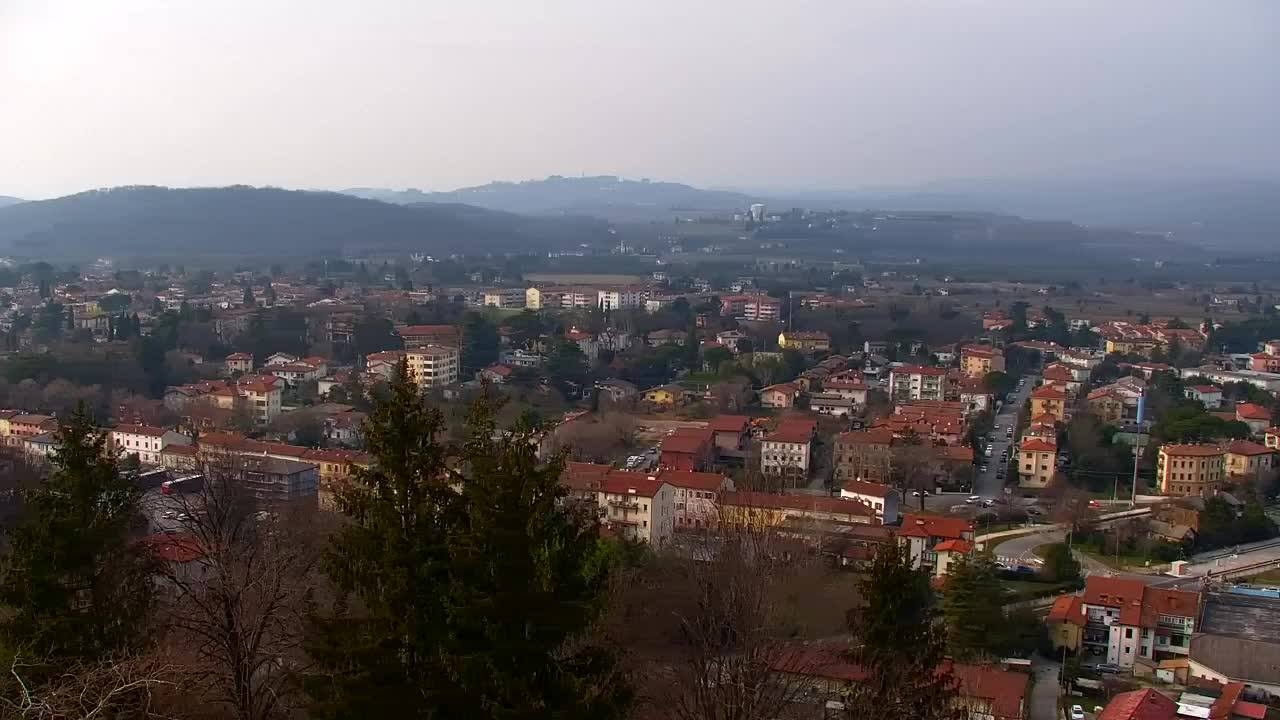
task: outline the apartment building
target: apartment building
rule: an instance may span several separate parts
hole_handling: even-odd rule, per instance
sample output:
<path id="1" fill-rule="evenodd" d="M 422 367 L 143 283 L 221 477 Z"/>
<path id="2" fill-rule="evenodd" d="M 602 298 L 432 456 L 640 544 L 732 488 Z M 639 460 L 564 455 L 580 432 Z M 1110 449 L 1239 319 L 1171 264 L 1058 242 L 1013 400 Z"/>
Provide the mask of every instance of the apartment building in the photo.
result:
<path id="1" fill-rule="evenodd" d="M 243 404 L 256 425 L 267 425 L 274 421 L 281 413 L 281 403 L 284 381 L 272 375 L 245 375 L 237 381 L 231 403 L 233 408 L 239 399 Z"/>
<path id="2" fill-rule="evenodd" d="M 901 501 L 901 495 L 898 490 L 886 484 L 870 482 L 859 480 L 851 480 L 843 483 L 839 494 L 839 498 L 852 500 L 864 504 L 875 512 L 875 517 L 883 524 L 893 525 L 899 520 L 899 508 Z"/>
<path id="3" fill-rule="evenodd" d="M 1052 482 L 1055 476 L 1057 451 L 1056 444 L 1050 439 L 1034 437 L 1023 440 L 1018 449 L 1017 465 L 1018 469 L 1019 486 L 1025 488 L 1045 488 Z"/>
<path id="4" fill-rule="evenodd" d="M 526 289 L 520 288 L 496 288 L 483 291 L 481 295 L 481 304 L 486 307 L 507 308 L 522 308 L 526 307 L 527 293 Z"/>
<path id="5" fill-rule="evenodd" d="M 52 417 L 47 415 L 33 414 L 16 414 L 7 418 L 8 431 L 5 438 L 5 444 L 14 447 L 21 447 L 26 439 L 49 433 L 57 429 L 59 423 Z"/>
<path id="6" fill-rule="evenodd" d="M 1067 419 L 1066 406 L 1068 396 L 1066 392 L 1050 385 L 1042 385 L 1034 390 L 1031 395 L 1031 413 L 1033 417 L 1043 415 L 1052 415 L 1055 421 L 1064 423 Z"/>
<path id="7" fill-rule="evenodd" d="M 308 501 L 317 502 L 320 479 L 318 466 L 314 463 L 270 457 L 246 456 L 233 465 L 233 471 L 240 482 L 258 500 L 273 502 Z"/>
<path id="8" fill-rule="evenodd" d="M 891 478 L 893 433 L 890 427 L 880 426 L 865 431 L 845 432 L 835 436 L 833 446 L 833 471 L 835 480 L 841 484 L 856 481 L 875 483 L 885 483 Z"/>
<path id="9" fill-rule="evenodd" d="M 1192 496 L 1212 496 L 1226 478 L 1225 463 L 1225 452 L 1220 446 L 1200 444 L 1164 444 L 1159 449 L 1157 465 L 1157 482 L 1162 494 L 1175 497 Z"/>
<path id="10" fill-rule="evenodd" d="M 422 389 L 451 385 L 458 382 L 460 365 L 460 354 L 456 347 L 437 345 L 424 345 L 405 352 L 405 356 L 409 377 Z"/>
<path id="11" fill-rule="evenodd" d="M 811 448 L 816 422 L 809 420 L 792 420 L 783 422 L 778 429 L 763 439 L 761 446 L 761 471 L 766 475 L 786 478 L 797 482 L 807 479 L 811 461 Z"/>
<path id="12" fill-rule="evenodd" d="M 721 315 L 747 321 L 778 321 L 781 317 L 782 300 L 761 294 L 741 294 L 721 297 Z"/>
<path id="13" fill-rule="evenodd" d="M 898 401 L 927 400 L 945 400 L 948 386 L 945 369 L 918 365 L 901 365 L 891 370 L 889 381 L 890 393 L 893 400 Z"/>
<path id="14" fill-rule="evenodd" d="M 643 307 L 648 295 L 647 288 L 624 288 L 600 290 L 597 293 L 597 306 L 602 310 L 608 311 L 612 310 L 635 309 Z"/>
<path id="15" fill-rule="evenodd" d="M 458 347 L 460 343 L 460 334 L 457 328 L 451 325 L 410 325 L 397 328 L 396 332 L 404 342 L 406 350 L 412 350 L 431 345 L 439 345 L 449 347 Z"/>
<path id="16" fill-rule="evenodd" d="M 1188 656 L 1199 613 L 1199 593 L 1149 586 L 1138 580 L 1091 575 L 1088 579 L 1078 607 L 1084 618 L 1081 647 L 1096 652 L 1105 651 L 1107 662 L 1130 671 L 1139 660 L 1151 662 Z M 1080 618 L 1067 618 L 1075 623 Z"/>
<path id="17" fill-rule="evenodd" d="M 657 477 L 674 488 L 674 508 L 675 512 L 674 527 L 676 531 L 698 530 L 713 527 L 717 524 L 719 511 L 718 501 L 721 493 L 734 490 L 732 480 L 718 473 L 679 470 L 662 470 Z"/>
<path id="18" fill-rule="evenodd" d="M 642 473 L 615 470 L 606 465 L 586 463 L 568 463 L 560 480 L 577 500 L 594 505 L 602 524 L 625 539 L 661 545 L 670 539 L 674 531 L 676 512 L 676 488 L 655 476 Z"/>
<path id="19" fill-rule="evenodd" d="M 831 347 L 830 337 L 827 333 L 819 331 L 782 331 L 778 337 L 778 346 L 783 349 L 792 349 L 807 353 L 823 351 L 829 351 Z"/>
<path id="20" fill-rule="evenodd" d="M 961 352 L 961 369 L 965 376 L 973 378 L 980 378 L 993 371 L 1004 371 L 1006 366 L 1003 351 L 987 346 L 965 346 Z"/>
<path id="21" fill-rule="evenodd" d="M 902 523 L 897 535 L 899 543 L 907 547 L 914 567 L 930 569 L 931 574 L 939 575 L 939 560 L 950 560 L 949 553 L 966 550 L 964 543 L 968 543 L 967 550 L 971 552 L 974 535 L 974 524 L 967 519 L 908 513 L 903 515 Z"/>
<path id="22" fill-rule="evenodd" d="M 1267 447 L 1266 445 L 1246 440 L 1237 440 L 1223 445 L 1224 468 L 1228 477 L 1241 480 L 1262 479 L 1268 477 L 1275 464 L 1275 449 Z"/>
<path id="23" fill-rule="evenodd" d="M 162 452 L 171 445 L 185 446 L 192 443 L 191 437 L 170 429 L 140 425 L 119 425 L 111 429 L 109 439 L 110 447 L 120 455 L 137 455 L 140 462 L 145 465 L 162 465 Z"/>

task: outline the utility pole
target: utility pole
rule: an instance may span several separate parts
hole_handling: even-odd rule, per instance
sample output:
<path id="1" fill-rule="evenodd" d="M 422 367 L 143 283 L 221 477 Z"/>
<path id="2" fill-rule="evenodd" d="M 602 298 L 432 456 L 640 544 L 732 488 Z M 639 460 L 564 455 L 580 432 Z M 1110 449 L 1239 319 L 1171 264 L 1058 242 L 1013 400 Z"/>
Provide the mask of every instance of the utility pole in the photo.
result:
<path id="1" fill-rule="evenodd" d="M 1134 464 L 1130 505 L 1131 510 L 1136 506 L 1136 491 L 1138 476 L 1138 468 L 1141 457 L 1141 452 L 1144 426 L 1145 404 L 1145 393 L 1139 396 L 1137 412 L 1137 437 L 1135 441 L 1135 447 Z"/>

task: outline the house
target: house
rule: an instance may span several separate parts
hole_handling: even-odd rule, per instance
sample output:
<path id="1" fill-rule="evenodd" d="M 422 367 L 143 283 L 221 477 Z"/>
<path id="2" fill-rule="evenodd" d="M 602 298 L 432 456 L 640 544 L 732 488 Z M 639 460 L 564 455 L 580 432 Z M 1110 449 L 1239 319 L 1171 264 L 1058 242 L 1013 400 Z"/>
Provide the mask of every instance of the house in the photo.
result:
<path id="1" fill-rule="evenodd" d="M 1051 439 L 1034 437 L 1023 440 L 1018 448 L 1017 469 L 1020 487 L 1029 488 L 1045 488 L 1053 481 L 1056 471 L 1057 446 Z"/>
<path id="2" fill-rule="evenodd" d="M 739 353 L 739 343 L 744 340 L 749 340 L 749 336 L 744 332 L 737 330 L 725 330 L 717 333 L 716 338 L 720 344 L 735 354 Z"/>
<path id="3" fill-rule="evenodd" d="M 713 433 L 713 442 L 718 454 L 727 451 L 733 455 L 744 451 L 749 447 L 750 439 L 751 417 L 739 415 L 719 415 L 709 420 L 706 428 Z"/>
<path id="4" fill-rule="evenodd" d="M 780 653 L 770 663 L 771 670 L 780 676 L 780 681 L 795 684 L 799 679 L 806 686 L 797 703 L 812 703 L 812 711 L 801 710 L 796 717 L 832 717 L 846 714 L 845 704 L 850 686 L 864 681 L 870 676 L 865 669 L 850 660 L 851 648 L 839 643 L 816 643 L 795 646 Z M 1029 673 L 1002 669 L 993 665 L 963 664 L 947 659 L 937 670 L 948 674 L 956 680 L 955 717 L 965 720 L 1026 720 L 1030 713 L 1031 677 Z M 873 717 L 871 713 L 861 712 L 850 716 Z"/>
<path id="5" fill-rule="evenodd" d="M 384 381 L 392 380 L 397 367 L 405 359 L 405 352 L 398 350 L 389 350 L 368 354 L 365 359 L 366 364 L 365 371 L 373 378 Z"/>
<path id="6" fill-rule="evenodd" d="M 595 505 L 602 523 L 625 539 L 662 545 L 672 537 L 675 525 L 675 487 L 656 477 L 639 473 L 615 470 L 606 465 L 598 465 L 587 463 L 567 463 L 561 481 L 575 497 Z"/>
<path id="7" fill-rule="evenodd" d="M 802 352 L 808 353 L 826 351 L 830 351 L 831 347 L 830 337 L 827 333 L 819 331 L 795 331 L 787 330 L 778 335 L 778 346 L 783 349 L 792 349 Z"/>
<path id="8" fill-rule="evenodd" d="M 834 376 L 822 382 L 822 389 L 824 393 L 838 395 L 851 401 L 854 405 L 865 406 L 870 386 L 858 380 L 841 379 Z"/>
<path id="9" fill-rule="evenodd" d="M 1081 648 L 1106 653 L 1107 662 L 1124 669 L 1132 669 L 1139 660 L 1151 662 L 1174 656 L 1188 656 L 1199 613 L 1199 594 L 1195 592 L 1150 586 L 1139 580 L 1098 575 L 1090 575 L 1080 600 L 1085 617 Z"/>
<path id="10" fill-rule="evenodd" d="M 1031 394 L 1031 415 L 1036 416 L 1046 414 L 1053 415 L 1056 421 L 1066 422 L 1066 404 L 1068 397 L 1066 392 L 1049 385 L 1040 385 Z"/>
<path id="11" fill-rule="evenodd" d="M 9 433 L 6 439 L 6 444 L 15 447 L 21 447 L 26 439 L 55 431 L 59 425 L 52 416 L 36 414 L 16 414 L 8 418 Z"/>
<path id="12" fill-rule="evenodd" d="M 402 339 L 406 350 L 412 350 L 431 345 L 437 345 L 457 348 L 460 344 L 460 334 L 457 328 L 451 325 L 405 325 L 395 329 L 396 334 Z"/>
<path id="13" fill-rule="evenodd" d="M 974 527 L 971 521 L 965 519 L 910 513 L 905 513 L 903 517 L 901 527 L 897 535 L 899 543 L 907 547 L 914 567 L 926 567 L 935 573 L 940 563 L 936 549 L 939 545 L 951 540 L 964 540 L 972 543 L 974 536 Z M 956 552 L 956 545 L 949 545 L 946 553 Z"/>
<path id="14" fill-rule="evenodd" d="M 1157 482 L 1162 494 L 1175 497 L 1198 496 L 1208 497 L 1212 495 L 1226 479 L 1225 452 L 1220 446 L 1205 444 L 1174 444 L 1166 443 L 1159 448 L 1156 473 Z"/>
<path id="15" fill-rule="evenodd" d="M 638 388 L 632 383 L 619 379 L 607 379 L 595 382 L 595 387 L 601 398 L 608 398 L 613 404 L 631 404 L 639 393 Z"/>
<path id="16" fill-rule="evenodd" d="M 253 370 L 253 356 L 248 353 L 232 353 L 225 358 L 224 363 L 227 374 L 242 373 L 251 373 Z"/>
<path id="17" fill-rule="evenodd" d="M 892 369 L 890 373 L 889 386 L 891 398 L 896 401 L 929 400 L 946 400 L 947 386 L 946 369 L 916 365 L 902 365 Z"/>
<path id="18" fill-rule="evenodd" d="M 672 408 L 678 405 L 683 397 L 683 389 L 677 384 L 671 384 L 653 388 L 644 392 L 643 399 L 646 403 L 659 408 Z"/>
<path id="19" fill-rule="evenodd" d="M 901 500 L 901 496 L 898 490 L 888 485 L 854 479 L 842 484 L 839 494 L 839 498 L 852 500 L 863 503 L 876 512 L 875 516 L 881 523 L 889 525 L 896 524 L 899 518 L 899 507 Z"/>
<path id="20" fill-rule="evenodd" d="M 596 362 L 599 357 L 600 344 L 597 339 L 595 334 L 581 330 L 575 327 L 572 327 L 564 333 L 564 339 L 578 346 L 588 364 Z"/>
<path id="21" fill-rule="evenodd" d="M 534 368 L 541 367 L 547 359 L 542 355 L 522 349 L 503 350 L 499 357 L 499 363 L 513 367 L 521 367 Z"/>
<path id="22" fill-rule="evenodd" d="M 811 460 L 811 447 L 815 426 L 813 421 L 784 420 L 778 429 L 764 438 L 761 445 L 761 472 L 767 476 L 783 477 L 797 483 L 807 479 Z"/>
<path id="23" fill-rule="evenodd" d="M 833 472 L 835 480 L 839 483 L 859 480 L 874 483 L 885 483 L 891 478 L 893 430 L 886 426 L 880 426 L 864 431 L 842 433 L 835 436 L 833 446 Z"/>
<path id="24" fill-rule="evenodd" d="M 505 384 L 514 369 L 509 366 L 497 363 L 483 369 L 478 372 L 478 378 L 482 381 L 497 384 Z"/>
<path id="25" fill-rule="evenodd" d="M 1269 427 L 1264 432 L 1264 442 L 1265 446 L 1274 450 L 1280 450 L 1280 427 Z"/>
<path id="26" fill-rule="evenodd" d="M 1214 409 L 1221 407 L 1223 400 L 1223 390 L 1213 385 L 1191 385 L 1184 388 L 1184 396 L 1188 399 L 1199 401 L 1207 408 Z"/>
<path id="27" fill-rule="evenodd" d="M 713 527 L 717 524 L 719 512 L 718 501 L 721 492 L 732 491 L 734 487 L 730 479 L 718 473 L 663 469 L 657 476 L 675 490 L 675 520 L 674 529 L 678 531 L 695 530 Z"/>
<path id="28" fill-rule="evenodd" d="M 1250 403 L 1238 403 L 1235 408 L 1235 419 L 1247 424 L 1254 435 L 1262 435 L 1266 428 L 1271 425 L 1271 412 L 1269 408 L 1261 405 Z"/>
<path id="29" fill-rule="evenodd" d="M 1224 468 L 1229 479 L 1244 480 L 1254 480 L 1269 479 L 1270 472 L 1274 465 L 1275 450 L 1258 443 L 1246 440 L 1236 440 L 1224 445 Z"/>
<path id="30" fill-rule="evenodd" d="M 1097 716 L 1097 720 L 1177 720 L 1179 716 L 1179 704 L 1153 689 L 1147 688 L 1116 694 Z M 1203 717 L 1212 717 L 1216 720 L 1220 717 L 1207 714 Z M 1201 717 L 1198 713 L 1195 717 Z"/>
<path id="31" fill-rule="evenodd" d="M 665 345 L 681 345 L 685 343 L 688 335 L 686 331 L 673 329 L 658 329 L 650 332 L 646 334 L 646 343 L 651 347 L 659 347 Z"/>
<path id="32" fill-rule="evenodd" d="M 1255 353 L 1250 356 L 1249 369 L 1256 372 L 1275 373 L 1280 373 L 1280 355 L 1268 353 Z"/>
<path id="33" fill-rule="evenodd" d="M 972 541 L 961 539 L 950 539 L 937 544 L 933 549 L 936 560 L 934 567 L 934 576 L 940 578 L 946 576 L 951 565 L 971 556 L 975 547 Z"/>
<path id="34" fill-rule="evenodd" d="M 680 428 L 663 439 L 660 445 L 660 464 L 666 468 L 687 471 L 701 471 L 709 469 L 715 462 L 714 431 L 704 428 Z"/>
<path id="35" fill-rule="evenodd" d="M 847 417 L 853 414 L 855 407 L 854 401 L 835 393 L 812 393 L 809 398 L 810 409 L 818 414 L 839 417 Z"/>
<path id="36" fill-rule="evenodd" d="M 404 357 L 409 378 L 423 390 L 456 384 L 459 380 L 460 370 L 460 353 L 458 347 L 436 344 L 421 344 L 405 352 Z"/>
<path id="37" fill-rule="evenodd" d="M 317 502 L 320 479 L 318 465 L 309 462 L 271 457 L 242 455 L 232 468 L 237 480 L 258 500 L 268 502 Z"/>
<path id="38" fill-rule="evenodd" d="M 290 354 L 281 352 L 277 352 L 267 357 L 264 362 L 264 366 L 285 365 L 298 362 L 299 358 Z"/>
<path id="39" fill-rule="evenodd" d="M 790 383 L 782 383 L 763 388 L 760 392 L 761 403 L 764 407 L 777 408 L 791 408 L 801 389 L 797 385 Z"/>
<path id="40" fill-rule="evenodd" d="M 245 375 L 238 379 L 234 388 L 234 394 L 242 398 L 245 406 L 254 422 L 259 425 L 269 425 L 281 412 L 281 401 L 284 382 L 273 375 Z"/>
<path id="41" fill-rule="evenodd" d="M 1081 596 L 1073 594 L 1065 595 L 1056 597 L 1046 618 L 1046 623 L 1054 650 L 1066 649 L 1074 653 L 1080 649 L 1083 638 L 1083 630 L 1087 619 Z"/>
<path id="42" fill-rule="evenodd" d="M 46 461 L 52 455 L 57 448 L 57 439 L 53 433 L 42 433 L 32 436 L 27 436 L 22 441 L 22 450 L 27 459 L 34 462 Z"/>
<path id="43" fill-rule="evenodd" d="M 159 454 L 159 466 L 171 470 L 189 471 L 197 469 L 199 465 L 198 458 L 199 449 L 196 445 L 188 444 L 168 444 Z"/>
<path id="44" fill-rule="evenodd" d="M 287 386 L 294 387 L 302 383 L 318 379 L 323 376 L 324 365 L 317 366 L 307 362 L 298 361 L 289 363 L 268 363 L 263 367 L 263 372 L 279 378 L 284 381 Z"/>
<path id="45" fill-rule="evenodd" d="M 114 451 L 122 455 L 136 455 L 142 464 L 153 466 L 162 465 L 161 452 L 170 445 L 189 445 L 193 442 L 189 436 L 170 429 L 139 425 L 118 425 L 111 429 L 109 438 L 110 446 Z"/>
<path id="46" fill-rule="evenodd" d="M 1003 352 L 993 347 L 970 345 L 961 349 L 961 369 L 964 375 L 971 378 L 981 378 L 990 372 L 997 371 L 1003 372 L 1005 368 L 1005 360 Z"/>

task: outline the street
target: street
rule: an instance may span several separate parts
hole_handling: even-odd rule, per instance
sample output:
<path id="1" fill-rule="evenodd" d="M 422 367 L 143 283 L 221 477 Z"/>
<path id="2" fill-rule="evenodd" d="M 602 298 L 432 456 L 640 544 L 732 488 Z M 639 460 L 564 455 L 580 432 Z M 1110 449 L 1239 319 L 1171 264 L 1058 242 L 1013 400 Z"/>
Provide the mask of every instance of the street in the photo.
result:
<path id="1" fill-rule="evenodd" d="M 1016 427 L 1018 415 L 1038 380 L 1038 375 L 1028 374 L 1023 376 L 1024 382 L 1014 392 L 1014 401 L 1004 405 L 995 418 L 991 436 L 992 454 L 990 458 L 982 457 L 979 463 L 986 462 L 987 470 L 976 475 L 974 485 L 975 493 L 985 498 L 994 498 L 1002 496 L 1006 480 L 1014 481 L 1010 478 L 997 478 L 997 469 L 1001 467 L 1000 458 L 1002 452 L 1006 449 L 1013 453 L 1017 438 L 1006 438 L 1006 429 Z M 983 452 L 975 447 L 975 453 Z"/>

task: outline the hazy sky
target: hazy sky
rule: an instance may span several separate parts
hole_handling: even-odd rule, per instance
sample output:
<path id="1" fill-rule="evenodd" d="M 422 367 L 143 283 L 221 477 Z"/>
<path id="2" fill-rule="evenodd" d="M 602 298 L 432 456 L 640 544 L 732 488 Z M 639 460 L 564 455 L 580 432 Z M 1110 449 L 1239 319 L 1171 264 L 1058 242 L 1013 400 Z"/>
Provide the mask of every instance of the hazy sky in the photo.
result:
<path id="1" fill-rule="evenodd" d="M 1277 176 L 1280 166 L 1280 0 L 832 0 L 828 2 L 717 0 L 0 0 L 0 193 L 36 198 L 119 184 L 211 185 L 241 183 L 295 187 L 412 186 L 430 189 L 558 174 L 612 174 L 753 187 L 851 187 L 959 178 Z"/>

